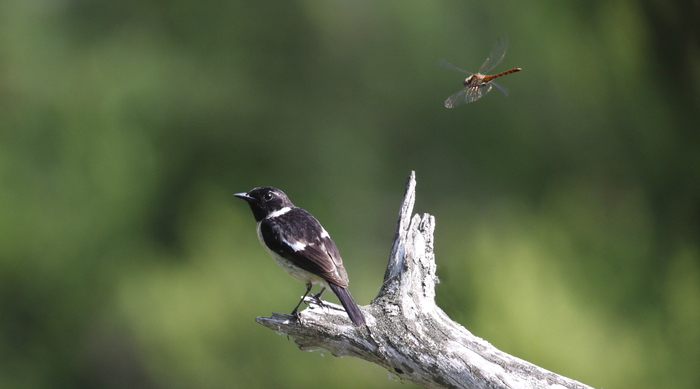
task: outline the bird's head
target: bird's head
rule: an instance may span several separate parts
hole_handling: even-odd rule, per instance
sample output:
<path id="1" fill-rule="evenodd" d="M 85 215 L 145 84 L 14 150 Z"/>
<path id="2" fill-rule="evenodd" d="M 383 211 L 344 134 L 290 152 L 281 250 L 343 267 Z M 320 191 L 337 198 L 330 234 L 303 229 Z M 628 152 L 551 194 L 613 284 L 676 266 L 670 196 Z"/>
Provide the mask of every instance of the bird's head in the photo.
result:
<path id="1" fill-rule="evenodd" d="M 279 189 L 272 187 L 257 187 L 245 193 L 237 193 L 233 195 L 246 201 L 247 201 L 255 217 L 256 221 L 260 221 L 273 212 L 278 211 L 286 207 L 293 207 L 293 205 L 284 192 Z"/>

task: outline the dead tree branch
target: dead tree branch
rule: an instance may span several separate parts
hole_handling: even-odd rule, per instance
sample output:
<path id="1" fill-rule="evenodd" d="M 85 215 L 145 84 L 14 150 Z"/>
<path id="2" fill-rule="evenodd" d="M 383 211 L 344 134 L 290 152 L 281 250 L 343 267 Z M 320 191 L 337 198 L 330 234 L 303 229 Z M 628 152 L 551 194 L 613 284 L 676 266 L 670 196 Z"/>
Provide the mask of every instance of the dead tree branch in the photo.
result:
<path id="1" fill-rule="evenodd" d="M 415 200 L 415 172 L 408 179 L 389 262 L 381 289 L 377 297 L 367 306 L 361 307 L 368 323 L 366 327 L 354 327 L 340 306 L 325 302 L 322 308 L 309 300 L 310 306 L 300 313 L 301 322 L 297 322 L 291 315 L 275 313 L 270 317 L 257 317 L 257 322 L 275 331 L 291 336 L 301 349 L 320 348 L 328 350 L 335 356 L 350 355 L 380 365 L 399 377 L 427 388 L 457 388 L 484 389 L 488 388 L 587 389 L 591 387 L 551 372 L 501 351 L 452 320 L 435 304 L 436 266 L 433 248 L 434 217 L 428 214 L 411 216 Z"/>

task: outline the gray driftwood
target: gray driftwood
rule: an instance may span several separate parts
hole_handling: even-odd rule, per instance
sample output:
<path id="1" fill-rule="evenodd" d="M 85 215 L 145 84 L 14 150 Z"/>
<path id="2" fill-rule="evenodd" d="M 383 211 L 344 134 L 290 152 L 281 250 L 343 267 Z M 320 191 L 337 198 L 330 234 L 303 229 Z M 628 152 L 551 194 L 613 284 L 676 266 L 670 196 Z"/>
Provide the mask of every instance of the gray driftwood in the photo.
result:
<path id="1" fill-rule="evenodd" d="M 428 214 L 411 216 L 415 200 L 415 172 L 408 179 L 389 262 L 379 294 L 369 305 L 361 307 L 367 322 L 367 327 L 354 327 L 340 305 L 324 302 L 323 308 L 308 298 L 309 307 L 300 313 L 301 322 L 297 322 L 291 315 L 275 313 L 270 317 L 257 317 L 257 322 L 275 331 L 291 336 L 300 349 L 324 348 L 336 356 L 354 356 L 383 367 L 396 376 L 427 388 L 512 388 L 591 389 L 591 387 L 549 371 L 501 351 L 452 320 L 435 304 L 436 266 L 433 248 L 434 217 Z"/>

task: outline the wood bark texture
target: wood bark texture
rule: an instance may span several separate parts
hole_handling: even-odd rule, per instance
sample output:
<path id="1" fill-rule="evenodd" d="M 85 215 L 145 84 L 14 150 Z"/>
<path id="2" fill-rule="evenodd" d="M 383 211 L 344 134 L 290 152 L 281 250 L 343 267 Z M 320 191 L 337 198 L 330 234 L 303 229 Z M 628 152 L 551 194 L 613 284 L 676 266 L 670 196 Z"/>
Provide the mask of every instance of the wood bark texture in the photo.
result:
<path id="1" fill-rule="evenodd" d="M 397 377 L 427 388 L 459 388 L 482 389 L 490 388 L 555 389 L 591 389 L 591 387 L 549 371 L 501 351 L 452 320 L 435 304 L 436 264 L 433 250 L 435 219 L 430 214 L 412 215 L 415 198 L 415 172 L 411 172 L 406 187 L 390 258 L 379 294 L 369 305 L 361 307 L 367 321 L 367 327 L 354 327 L 340 305 L 324 302 L 322 307 L 307 297 L 308 308 L 301 312 L 299 321 L 289 314 L 273 313 L 272 317 L 257 317 L 256 321 L 266 327 L 292 338 L 299 348 L 304 350 L 322 348 L 337 356 L 353 356 L 380 365 Z"/>

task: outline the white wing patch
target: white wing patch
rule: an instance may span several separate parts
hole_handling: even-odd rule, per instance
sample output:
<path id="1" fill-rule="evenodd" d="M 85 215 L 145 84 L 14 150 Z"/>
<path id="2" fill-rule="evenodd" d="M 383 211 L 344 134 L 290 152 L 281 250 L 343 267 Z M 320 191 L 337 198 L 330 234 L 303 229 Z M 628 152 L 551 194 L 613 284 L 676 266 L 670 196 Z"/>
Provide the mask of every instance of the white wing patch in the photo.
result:
<path id="1" fill-rule="evenodd" d="M 322 228 L 321 237 L 322 238 L 330 238 L 330 237 L 327 231 L 322 227 L 320 228 Z"/>
<path id="2" fill-rule="evenodd" d="M 282 241 L 290 247 L 296 252 L 297 252 L 301 251 L 305 249 L 307 245 L 299 241 L 292 243 L 283 238 L 282 237 Z"/>

